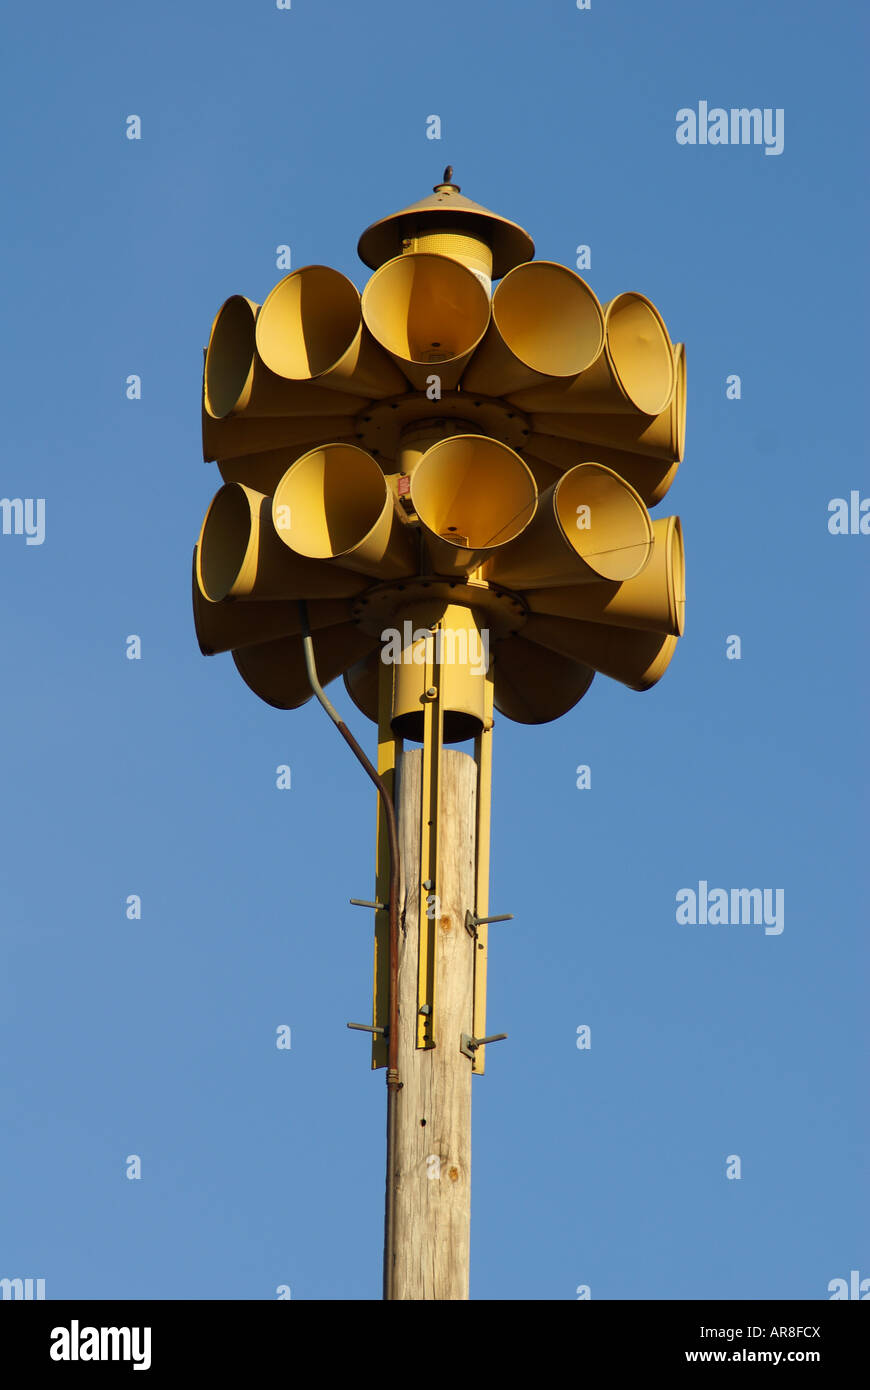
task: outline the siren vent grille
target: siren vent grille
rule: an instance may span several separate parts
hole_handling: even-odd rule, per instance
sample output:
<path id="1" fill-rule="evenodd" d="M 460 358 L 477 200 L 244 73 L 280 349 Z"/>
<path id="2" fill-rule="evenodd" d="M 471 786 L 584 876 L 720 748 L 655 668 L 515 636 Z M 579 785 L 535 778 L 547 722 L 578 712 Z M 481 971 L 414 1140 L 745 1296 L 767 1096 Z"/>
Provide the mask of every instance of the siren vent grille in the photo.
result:
<path id="1" fill-rule="evenodd" d="M 452 230 L 446 231 L 436 232 L 422 231 L 409 239 L 409 244 L 402 248 L 404 253 L 412 252 L 423 252 L 444 255 L 462 262 L 480 276 L 490 282 L 492 275 L 492 252 L 484 241 Z"/>

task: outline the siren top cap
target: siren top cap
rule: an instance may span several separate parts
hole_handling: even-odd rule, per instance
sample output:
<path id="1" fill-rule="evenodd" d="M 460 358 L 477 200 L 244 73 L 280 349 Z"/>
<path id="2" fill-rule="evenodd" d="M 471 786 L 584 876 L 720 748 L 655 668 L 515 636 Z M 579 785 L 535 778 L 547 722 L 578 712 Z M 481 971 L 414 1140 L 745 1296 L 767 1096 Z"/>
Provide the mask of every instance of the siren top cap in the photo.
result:
<path id="1" fill-rule="evenodd" d="M 498 279 L 516 266 L 532 259 L 534 255 L 534 242 L 527 232 L 518 225 L 463 196 L 456 184 L 444 183 L 435 186 L 431 195 L 370 225 L 359 238 L 358 253 L 362 262 L 375 270 L 399 254 L 403 237 L 413 234 L 422 227 L 430 227 L 440 221 L 465 228 L 469 234 L 476 235 L 491 248 L 493 256 L 492 279 Z"/>

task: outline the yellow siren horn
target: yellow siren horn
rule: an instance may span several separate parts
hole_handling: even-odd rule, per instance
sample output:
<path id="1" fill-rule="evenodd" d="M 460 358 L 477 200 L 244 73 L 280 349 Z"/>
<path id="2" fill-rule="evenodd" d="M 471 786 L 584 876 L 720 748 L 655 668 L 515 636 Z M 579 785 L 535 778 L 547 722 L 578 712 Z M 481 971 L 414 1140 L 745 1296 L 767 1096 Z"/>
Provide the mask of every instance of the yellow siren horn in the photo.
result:
<path id="1" fill-rule="evenodd" d="M 247 418 L 316 415 L 354 415 L 364 404 L 358 396 L 325 389 L 305 381 L 289 381 L 275 375 L 263 362 L 256 349 L 256 321 L 260 306 L 243 296 L 235 295 L 225 301 L 214 320 L 206 355 L 204 382 L 204 407 L 207 414 L 214 420 L 243 416 Z"/>
<path id="2" fill-rule="evenodd" d="M 643 629 L 675 636 L 683 635 L 685 618 L 685 567 L 682 529 L 679 517 L 671 516 L 653 521 L 654 544 L 651 558 L 639 575 L 622 583 L 615 582 L 536 590 L 526 595 L 530 612 L 617 626 Z"/>
<path id="3" fill-rule="evenodd" d="M 543 413 L 532 416 L 535 431 L 603 446 L 667 462 L 681 462 L 684 456 L 686 413 L 686 370 L 684 345 L 678 344 L 675 349 L 675 389 L 666 409 L 653 418 L 642 415 L 584 415 L 576 413 Z"/>
<path id="4" fill-rule="evenodd" d="M 675 387 L 674 350 L 664 321 L 655 306 L 643 295 L 628 291 L 611 300 L 604 308 L 604 350 L 589 368 L 568 381 L 531 387 L 510 395 L 511 399 L 525 411 L 615 415 L 639 413 L 648 416 L 658 416 L 667 408 Z"/>
<path id="5" fill-rule="evenodd" d="M 353 283 L 340 272 L 320 264 L 297 269 L 279 282 L 266 298 L 256 319 L 256 347 L 265 366 L 280 377 L 299 382 L 312 382 L 318 386 L 371 399 L 391 396 L 407 391 L 405 378 L 383 349 L 374 340 L 362 320 L 360 295 Z"/>
<path id="6" fill-rule="evenodd" d="M 579 702 L 589 689 L 595 673 L 591 668 L 552 651 L 546 651 L 520 636 L 511 636 L 497 643 L 494 649 L 493 663 L 495 708 L 511 720 L 525 724 L 541 724 L 557 719 Z"/>
<path id="7" fill-rule="evenodd" d="M 355 437 L 355 423 L 351 416 L 333 417 L 326 416 L 278 417 L 253 419 L 243 416 L 215 420 L 206 407 L 205 370 L 208 348 L 203 350 L 203 379 L 201 396 L 202 452 L 204 461 L 221 461 L 282 448 L 296 448 L 295 459 L 300 451 L 297 447 L 302 442 L 308 447 L 321 441 Z M 226 480 L 250 481 L 244 477 L 234 479 L 222 473 Z"/>
<path id="8" fill-rule="evenodd" d="M 676 636 L 653 632 L 606 626 L 596 623 L 542 615 L 530 615 L 524 624 L 523 634 L 529 641 L 569 659 L 581 662 L 637 691 L 647 690 L 660 679 L 671 660 L 678 640 Z"/>
<path id="9" fill-rule="evenodd" d="M 245 416 L 216 420 L 209 416 L 203 403 L 202 419 L 203 457 L 205 461 L 224 461 L 282 448 L 295 449 L 297 455 L 318 442 L 355 438 L 355 424 L 352 416 L 292 416 L 250 419 Z"/>
<path id="10" fill-rule="evenodd" d="M 240 483 L 229 482 L 219 490 L 208 509 L 200 534 L 197 549 L 197 583 L 203 596 L 214 604 L 226 599 L 258 600 L 349 597 L 365 587 L 365 581 L 358 575 L 294 555 L 282 542 L 271 523 L 271 498 Z"/>
<path id="11" fill-rule="evenodd" d="M 492 319 L 487 334 L 462 377 L 462 389 L 498 397 L 540 383 L 573 378 L 586 371 L 601 353 L 604 343 L 604 314 L 596 296 L 581 278 L 571 270 L 551 261 L 523 263 L 503 277 L 492 298 Z"/>
<path id="12" fill-rule="evenodd" d="M 363 714 L 374 723 L 378 723 L 379 699 L 379 684 L 381 661 L 380 648 L 375 648 L 368 656 L 357 662 L 344 673 L 344 685 L 352 701 Z"/>
<path id="13" fill-rule="evenodd" d="M 442 391 L 455 388 L 468 361 L 486 331 L 490 317 L 490 302 L 486 291 L 474 272 L 457 260 L 438 254 L 423 252 L 398 256 L 381 267 L 370 279 L 362 295 L 362 313 L 367 328 L 417 389 L 426 389 L 430 377 L 437 376 Z"/>
<path id="14" fill-rule="evenodd" d="M 272 512 L 276 534 L 290 551 L 311 561 L 323 561 L 384 580 L 409 576 L 417 570 L 417 550 L 409 527 L 403 522 L 385 476 L 373 456 L 352 444 L 329 444 L 306 453 L 288 469 L 275 490 Z"/>
<path id="15" fill-rule="evenodd" d="M 639 494 L 615 472 L 596 463 L 582 463 L 569 470 L 541 496 L 535 520 L 512 545 L 491 559 L 486 566 L 483 577 L 508 588 L 529 589 L 588 583 L 603 580 L 622 582 L 639 574 L 649 560 L 653 543 L 652 520 Z"/>
<path id="16" fill-rule="evenodd" d="M 226 482 L 233 481 L 240 482 L 255 490 L 272 496 L 281 479 L 295 461 L 311 450 L 315 443 L 323 442 L 310 440 L 305 443 L 253 453 L 218 459 L 217 463 L 222 479 Z M 328 442 L 345 442 L 335 439 L 330 434 Z"/>
<path id="17" fill-rule="evenodd" d="M 200 650 L 206 656 L 301 633 L 301 624 L 298 601 L 253 601 L 239 603 L 232 599 L 212 602 L 203 594 L 197 581 L 197 551 L 194 547 L 192 595 L 195 630 Z M 351 622 L 351 605 L 348 599 L 311 601 L 308 605 L 309 626 L 313 630 Z"/>
<path id="18" fill-rule="evenodd" d="M 307 672 L 302 637 L 290 637 L 232 651 L 233 660 L 242 678 L 252 691 L 267 703 L 278 709 L 295 709 L 306 703 L 313 693 Z M 313 644 L 319 679 L 324 686 L 366 655 L 371 649 L 376 639 L 365 635 L 353 624 L 326 628 L 313 634 Z"/>
<path id="19" fill-rule="evenodd" d="M 624 478 L 638 493 L 649 509 L 662 499 L 672 485 L 679 467 L 678 462 L 668 463 L 643 455 L 624 453 L 600 445 L 531 432 L 523 446 L 523 453 L 536 475 L 545 463 L 559 472 L 564 472 L 581 462 L 594 461 L 604 465 Z"/>
<path id="20" fill-rule="evenodd" d="M 519 455 L 507 446 L 487 437 L 464 433 L 435 443 L 425 452 L 411 475 L 410 494 L 412 505 L 424 529 L 427 549 L 436 573 L 452 576 L 467 575 L 498 549 L 509 545 L 528 525 L 536 510 L 537 490 L 532 473 Z"/>

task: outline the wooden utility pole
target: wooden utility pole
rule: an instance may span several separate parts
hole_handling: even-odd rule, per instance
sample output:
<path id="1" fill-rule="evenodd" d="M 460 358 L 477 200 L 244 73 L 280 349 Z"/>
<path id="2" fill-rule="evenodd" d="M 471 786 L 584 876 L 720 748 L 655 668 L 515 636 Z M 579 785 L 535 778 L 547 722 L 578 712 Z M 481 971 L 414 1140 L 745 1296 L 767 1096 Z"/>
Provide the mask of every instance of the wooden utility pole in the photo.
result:
<path id="1" fill-rule="evenodd" d="M 461 1035 L 472 1030 L 474 958 L 477 942 L 465 928 L 466 911 L 475 901 L 476 848 L 475 843 L 477 771 L 474 759 L 464 752 L 445 749 L 441 755 L 440 802 L 438 834 L 439 894 L 431 909 L 434 928 L 434 961 L 437 989 L 432 1048 L 417 1048 L 420 902 L 422 752 L 404 751 L 399 764 L 398 818 L 402 872 L 399 974 L 399 1070 L 403 1082 L 397 1112 L 394 1179 L 396 1190 L 393 1298 L 401 1300 L 463 1300 L 469 1297 L 469 1234 L 471 1186 L 471 1059 L 460 1050 Z"/>

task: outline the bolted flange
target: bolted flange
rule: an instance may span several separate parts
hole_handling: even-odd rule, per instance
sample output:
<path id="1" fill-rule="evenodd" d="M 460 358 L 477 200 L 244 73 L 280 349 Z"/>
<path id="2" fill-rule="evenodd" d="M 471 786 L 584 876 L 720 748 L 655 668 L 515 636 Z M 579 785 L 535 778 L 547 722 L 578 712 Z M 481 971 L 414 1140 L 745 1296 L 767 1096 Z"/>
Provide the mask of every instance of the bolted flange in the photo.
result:
<path id="1" fill-rule="evenodd" d="M 531 421 L 518 407 L 506 401 L 460 390 L 444 392 L 439 400 L 434 401 L 424 392 L 413 392 L 374 402 L 359 413 L 353 423 L 357 443 L 381 461 L 395 462 L 398 457 L 401 435 L 408 427 L 421 421 L 448 419 L 467 422 L 483 434 L 517 450 L 522 449 L 531 431 Z M 433 364 L 433 373 L 437 374 L 437 364 Z"/>
<path id="2" fill-rule="evenodd" d="M 432 576 L 422 576 L 374 586 L 357 597 L 352 604 L 352 621 L 372 637 L 379 637 L 385 628 L 397 626 L 405 612 L 414 605 L 427 600 L 443 600 L 453 604 L 464 605 L 485 616 L 492 642 L 521 629 L 529 611 L 524 599 L 518 594 L 485 581 L 470 578 L 456 581 Z"/>

